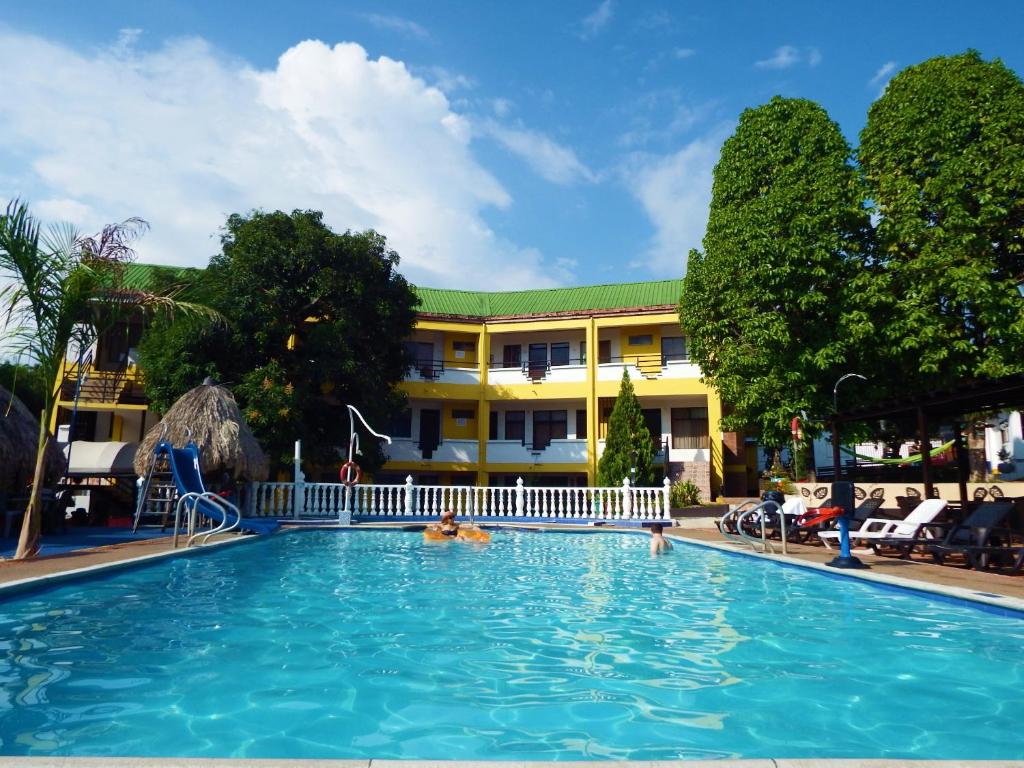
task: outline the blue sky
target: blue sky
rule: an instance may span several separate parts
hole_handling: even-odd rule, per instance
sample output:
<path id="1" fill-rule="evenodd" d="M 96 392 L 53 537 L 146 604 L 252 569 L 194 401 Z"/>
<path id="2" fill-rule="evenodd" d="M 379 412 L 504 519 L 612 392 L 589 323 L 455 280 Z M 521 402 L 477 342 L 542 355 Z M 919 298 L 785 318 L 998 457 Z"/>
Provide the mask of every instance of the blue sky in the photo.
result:
<path id="1" fill-rule="evenodd" d="M 687 253 L 703 236 L 713 165 L 740 112 L 780 94 L 821 102 L 854 144 L 868 108 L 894 73 L 929 57 L 973 48 L 1024 73 L 1024 2 L 992 0 L 971 4 L 938 0 L 860 6 L 830 2 L 475 2 L 112 2 L 0 2 L 0 71 L 5 72 L 5 97 L 0 106 L 0 197 L 22 196 L 45 220 L 66 219 L 87 231 L 138 214 L 153 226 L 138 246 L 139 257 L 149 262 L 203 265 L 217 249 L 217 231 L 229 213 L 257 208 L 318 208 L 335 230 L 374 228 L 388 236 L 411 280 L 428 286 L 503 289 L 680 277 Z"/>

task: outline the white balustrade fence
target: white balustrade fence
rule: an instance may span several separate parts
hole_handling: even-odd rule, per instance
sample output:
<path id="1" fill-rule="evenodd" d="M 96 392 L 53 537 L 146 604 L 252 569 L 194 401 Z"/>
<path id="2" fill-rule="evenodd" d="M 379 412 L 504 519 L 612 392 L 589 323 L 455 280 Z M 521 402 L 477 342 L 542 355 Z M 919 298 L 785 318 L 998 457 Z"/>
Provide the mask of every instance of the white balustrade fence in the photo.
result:
<path id="1" fill-rule="evenodd" d="M 494 487 L 414 485 L 410 476 L 404 485 L 358 485 L 352 488 L 336 483 L 310 483 L 268 482 L 251 484 L 247 515 L 311 519 L 365 520 L 416 517 L 437 518 L 444 510 L 453 510 L 459 515 L 481 519 L 632 520 L 669 520 L 669 480 L 664 480 L 662 487 L 632 487 L 627 479 L 618 487 L 526 487 L 520 478 L 514 487 Z"/>

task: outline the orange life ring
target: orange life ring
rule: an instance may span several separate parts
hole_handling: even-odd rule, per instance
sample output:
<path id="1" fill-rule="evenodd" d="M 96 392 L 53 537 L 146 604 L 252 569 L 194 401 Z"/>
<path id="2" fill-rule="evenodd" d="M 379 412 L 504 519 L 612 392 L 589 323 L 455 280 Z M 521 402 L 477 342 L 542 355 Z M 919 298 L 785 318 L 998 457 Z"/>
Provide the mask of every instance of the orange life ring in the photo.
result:
<path id="1" fill-rule="evenodd" d="M 800 527 L 809 527 L 840 517 L 845 514 L 845 509 L 841 507 L 822 507 L 809 512 L 797 519 L 797 525 Z"/>
<path id="2" fill-rule="evenodd" d="M 358 483 L 361 477 L 361 470 L 358 464 L 353 461 L 346 461 L 341 467 L 339 472 L 340 482 L 347 487 L 353 487 Z M 354 475 L 350 475 L 350 470 L 354 470 Z"/>

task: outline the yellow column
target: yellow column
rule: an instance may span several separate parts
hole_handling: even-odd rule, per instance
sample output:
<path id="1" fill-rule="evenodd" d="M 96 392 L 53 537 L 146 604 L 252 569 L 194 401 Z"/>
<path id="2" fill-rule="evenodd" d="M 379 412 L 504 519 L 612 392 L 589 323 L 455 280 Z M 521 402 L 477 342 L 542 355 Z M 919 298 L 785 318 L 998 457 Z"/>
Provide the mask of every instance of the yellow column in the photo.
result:
<path id="1" fill-rule="evenodd" d="M 723 447 L 723 436 L 720 423 L 722 416 L 721 400 L 716 390 L 709 388 L 707 394 L 709 438 L 711 459 L 710 478 L 711 492 L 713 496 L 720 495 L 723 481 L 724 462 Z"/>
<path id="2" fill-rule="evenodd" d="M 113 422 L 111 432 L 111 441 L 121 441 L 123 433 L 123 416 L 116 414 L 112 416 Z"/>
<path id="3" fill-rule="evenodd" d="M 480 382 L 477 410 L 478 440 L 478 466 L 476 482 L 477 486 L 484 486 L 488 485 L 487 456 L 487 444 L 489 436 L 489 404 L 486 398 L 490 352 L 490 340 L 487 325 L 482 323 L 478 337 L 477 353 Z"/>
<path id="4" fill-rule="evenodd" d="M 587 412 L 588 470 L 588 484 L 592 486 L 596 484 L 597 470 L 597 444 L 599 413 L 598 414 L 597 386 L 598 337 L 595 318 L 591 317 L 586 326 L 587 380 L 587 395 L 586 408 Z"/>

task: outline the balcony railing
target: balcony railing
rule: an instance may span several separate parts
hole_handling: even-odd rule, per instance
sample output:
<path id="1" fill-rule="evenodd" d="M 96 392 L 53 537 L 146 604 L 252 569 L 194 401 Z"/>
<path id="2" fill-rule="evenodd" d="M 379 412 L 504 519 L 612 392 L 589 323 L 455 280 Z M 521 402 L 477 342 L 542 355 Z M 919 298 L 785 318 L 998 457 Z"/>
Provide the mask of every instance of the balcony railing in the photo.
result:
<path id="1" fill-rule="evenodd" d="M 408 369 L 405 381 L 419 380 L 446 383 L 479 383 L 480 379 L 478 367 L 476 363 L 463 360 L 451 360 L 438 359 L 434 360 L 419 360 Z"/>
<path id="2" fill-rule="evenodd" d="M 464 464 L 477 462 L 479 458 L 479 448 L 477 439 L 461 439 L 443 438 L 432 451 L 429 459 L 425 458 L 418 440 L 410 438 L 395 438 L 390 445 L 384 449 L 389 461 L 396 462 L 418 462 L 427 461 Z"/>
<path id="3" fill-rule="evenodd" d="M 513 487 L 440 486 L 435 485 L 415 486 L 410 476 L 403 485 L 360 485 L 350 488 L 335 483 L 252 483 L 248 490 L 247 515 L 330 520 L 342 522 L 383 520 L 438 519 L 442 511 L 451 510 L 461 517 L 483 522 L 503 520 L 547 520 L 571 522 L 669 520 L 669 482 L 666 477 L 661 487 L 632 487 L 627 478 L 621 486 L 573 488 L 555 487 L 526 487 L 521 477 Z"/>
<path id="4" fill-rule="evenodd" d="M 561 382 L 581 382 L 587 379 L 586 359 L 570 358 L 564 361 L 560 360 L 554 364 L 550 360 L 497 365 L 492 364 L 488 372 L 489 382 L 493 384 L 509 384 L 544 381 Z"/>

